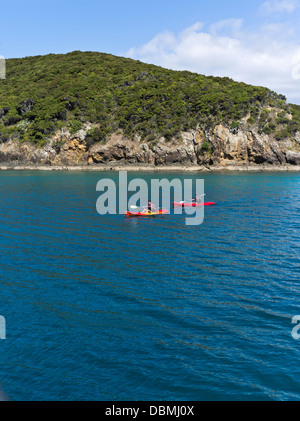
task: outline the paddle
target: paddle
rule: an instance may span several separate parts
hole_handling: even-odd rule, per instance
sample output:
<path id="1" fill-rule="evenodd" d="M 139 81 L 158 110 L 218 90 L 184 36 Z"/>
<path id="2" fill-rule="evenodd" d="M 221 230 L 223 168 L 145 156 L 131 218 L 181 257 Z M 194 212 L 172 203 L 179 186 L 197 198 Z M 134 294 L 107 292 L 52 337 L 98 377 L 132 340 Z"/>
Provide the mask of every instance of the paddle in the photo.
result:
<path id="1" fill-rule="evenodd" d="M 147 212 L 143 210 L 142 212 L 140 209 L 140 207 L 133 205 L 128 206 L 132 209 L 139 210 L 139 212 L 144 213 L 145 213 Z"/>
<path id="2" fill-rule="evenodd" d="M 205 192 L 204 194 L 198 195 L 198 197 L 202 197 L 206 195 Z"/>
<path id="3" fill-rule="evenodd" d="M 140 207 L 133 205 L 128 206 L 132 209 L 140 209 Z M 148 209 L 148 211 L 144 210 L 139 212 L 144 213 L 150 212 L 149 211 Z"/>
<path id="4" fill-rule="evenodd" d="M 182 204 L 186 202 L 185 201 L 181 201 L 178 203 Z M 200 197 L 204 196 L 207 194 L 202 194 L 200 195 L 198 196 Z"/>

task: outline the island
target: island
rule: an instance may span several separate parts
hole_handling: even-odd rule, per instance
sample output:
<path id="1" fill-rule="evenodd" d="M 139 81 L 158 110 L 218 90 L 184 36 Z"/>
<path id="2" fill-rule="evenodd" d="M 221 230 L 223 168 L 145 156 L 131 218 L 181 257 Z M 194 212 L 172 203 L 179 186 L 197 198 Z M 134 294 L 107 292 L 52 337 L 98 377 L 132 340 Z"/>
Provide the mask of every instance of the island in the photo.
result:
<path id="1" fill-rule="evenodd" d="M 237 169 L 267 169 L 300 170 L 300 105 L 287 103 L 286 97 L 261 86 L 254 86 L 223 77 L 206 76 L 186 71 L 176 71 L 126 58 L 104 53 L 75 51 L 67 54 L 53 54 L 6 60 L 6 78 L 0 81 L 0 169 L 79 169 L 178 169 L 192 170 Z"/>

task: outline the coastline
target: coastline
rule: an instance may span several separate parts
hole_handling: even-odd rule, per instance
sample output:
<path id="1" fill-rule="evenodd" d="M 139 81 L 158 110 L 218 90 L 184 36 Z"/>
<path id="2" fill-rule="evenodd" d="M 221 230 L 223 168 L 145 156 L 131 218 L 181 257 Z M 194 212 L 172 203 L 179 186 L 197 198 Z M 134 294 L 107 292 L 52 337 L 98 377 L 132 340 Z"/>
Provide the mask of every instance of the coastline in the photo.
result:
<path id="1" fill-rule="evenodd" d="M 165 172 L 179 171 L 186 172 L 232 172 L 234 171 L 241 172 L 300 172 L 300 165 L 266 165 L 262 164 L 250 165 L 239 165 L 217 166 L 202 166 L 198 165 L 194 166 L 174 165 L 167 166 L 167 165 L 158 166 L 150 165 L 118 165 L 116 162 L 104 165 L 60 165 L 56 166 L 52 165 L 23 165 L 19 164 L 15 165 L 10 164 L 4 165 L 0 165 L 0 171 L 97 171 L 120 171 Z"/>

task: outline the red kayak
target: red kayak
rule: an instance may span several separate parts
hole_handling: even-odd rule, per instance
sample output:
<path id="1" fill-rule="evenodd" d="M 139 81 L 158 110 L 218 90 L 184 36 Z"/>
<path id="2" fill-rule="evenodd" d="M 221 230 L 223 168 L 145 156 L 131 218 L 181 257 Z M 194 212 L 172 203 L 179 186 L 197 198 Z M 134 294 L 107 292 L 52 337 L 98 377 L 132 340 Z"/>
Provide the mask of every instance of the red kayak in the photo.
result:
<path id="1" fill-rule="evenodd" d="M 168 213 L 168 210 L 164 209 L 161 209 L 157 211 L 151 211 L 153 212 L 148 211 L 144 212 L 135 212 L 127 211 L 126 210 L 125 215 L 130 216 L 154 216 Z"/>
<path id="2" fill-rule="evenodd" d="M 191 207 L 202 206 L 215 205 L 215 202 L 211 202 L 195 203 L 189 203 L 173 202 L 173 207 Z"/>

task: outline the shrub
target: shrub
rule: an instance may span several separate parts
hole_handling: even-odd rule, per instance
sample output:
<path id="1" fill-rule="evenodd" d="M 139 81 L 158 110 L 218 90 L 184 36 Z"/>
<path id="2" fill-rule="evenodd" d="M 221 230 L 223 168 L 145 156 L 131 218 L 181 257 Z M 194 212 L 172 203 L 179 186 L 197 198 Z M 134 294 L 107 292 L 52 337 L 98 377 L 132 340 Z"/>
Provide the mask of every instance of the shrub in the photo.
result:
<path id="1" fill-rule="evenodd" d="M 207 152 L 211 154 L 212 152 L 211 144 L 207 141 L 203 141 L 200 147 L 200 151 L 202 155 L 203 153 Z"/>
<path id="2" fill-rule="evenodd" d="M 74 134 L 78 132 L 82 127 L 82 123 L 79 121 L 75 119 L 72 119 L 69 123 L 70 130 L 71 134 Z"/>

